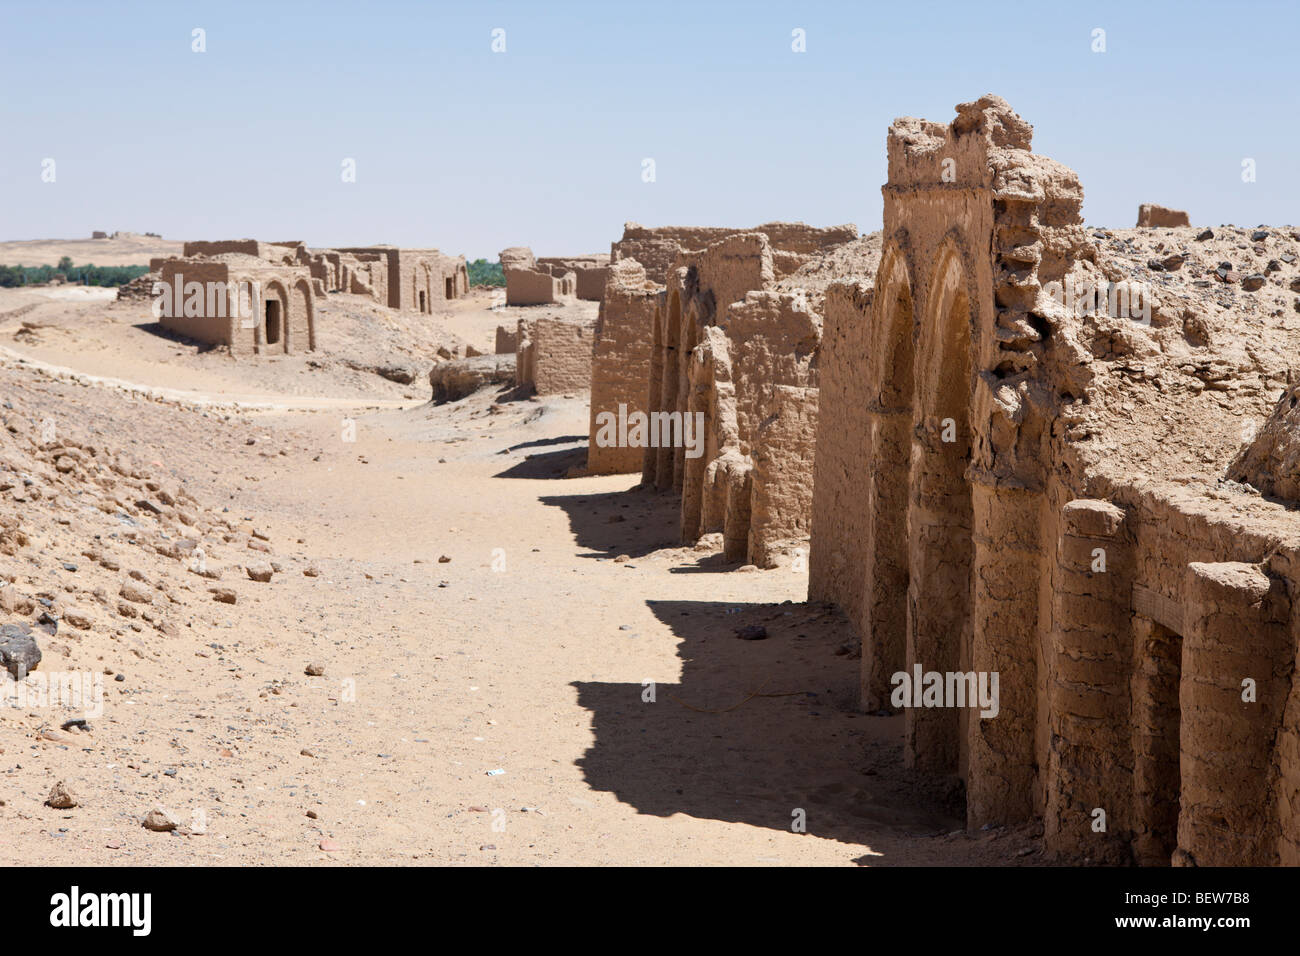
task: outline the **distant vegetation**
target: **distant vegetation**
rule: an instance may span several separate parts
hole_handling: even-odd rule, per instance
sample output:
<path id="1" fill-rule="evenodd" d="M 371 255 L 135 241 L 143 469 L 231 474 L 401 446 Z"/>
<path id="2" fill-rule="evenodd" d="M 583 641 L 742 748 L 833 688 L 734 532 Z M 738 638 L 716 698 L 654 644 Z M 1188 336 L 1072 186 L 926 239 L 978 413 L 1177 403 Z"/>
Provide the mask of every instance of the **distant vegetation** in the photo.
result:
<path id="1" fill-rule="evenodd" d="M 489 262 L 483 258 L 468 263 L 467 267 L 470 286 L 479 286 L 502 287 L 506 285 L 503 269 L 500 262 Z"/>
<path id="2" fill-rule="evenodd" d="M 148 266 L 96 266 L 92 264 L 77 266 L 65 255 L 55 267 L 46 265 L 33 267 L 0 265 L 0 287 L 13 287 L 46 284 L 58 275 L 70 284 L 112 287 L 120 286 L 148 272 Z"/>

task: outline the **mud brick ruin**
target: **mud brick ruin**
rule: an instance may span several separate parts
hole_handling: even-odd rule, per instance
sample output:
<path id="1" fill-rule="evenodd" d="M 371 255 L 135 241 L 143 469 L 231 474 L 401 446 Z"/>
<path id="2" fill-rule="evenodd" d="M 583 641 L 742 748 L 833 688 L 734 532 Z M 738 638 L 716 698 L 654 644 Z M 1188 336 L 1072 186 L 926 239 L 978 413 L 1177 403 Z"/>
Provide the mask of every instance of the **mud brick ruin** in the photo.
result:
<path id="1" fill-rule="evenodd" d="M 1196 249 L 1214 230 L 1089 231 L 1081 225 L 1082 186 L 1072 170 L 1029 151 L 1031 128 L 995 96 L 959 106 L 950 125 L 901 118 L 889 129 L 882 258 L 875 274 L 833 284 L 826 293 L 810 558 L 809 598 L 840 604 L 862 633 L 862 702 L 870 711 L 890 706 L 891 675 L 903 671 L 998 672 L 1002 706 L 993 720 L 953 707 L 907 708 L 905 752 L 909 763 L 964 779 L 970 827 L 1043 817 L 1047 848 L 1065 857 L 1153 864 L 1300 863 L 1300 692 L 1295 685 L 1300 531 L 1292 369 L 1300 334 L 1286 320 L 1300 234 L 1232 231 L 1230 242 Z M 1148 307 L 1135 315 L 1063 304 L 1062 289 L 1121 287 L 1139 281 L 1117 300 Z M 1215 261 L 1227 247 L 1260 261 L 1259 282 L 1236 287 L 1235 268 Z"/>
<path id="2" fill-rule="evenodd" d="M 510 247 L 499 254 L 506 282 L 506 304 L 512 306 L 556 304 L 567 298 L 601 299 L 608 262 L 602 255 L 575 259 L 553 258 L 536 259 L 528 247 Z"/>
<path id="3" fill-rule="evenodd" d="M 678 494 L 683 543 L 718 534 L 726 561 L 774 568 L 807 545 L 810 600 L 838 604 L 861 639 L 861 705 L 870 712 L 895 710 L 897 678 L 919 672 L 959 681 L 997 674 L 999 705 L 988 717 L 972 706 L 905 706 L 906 763 L 963 781 L 969 827 L 1042 820 L 1045 847 L 1061 859 L 1157 865 L 1300 865 L 1300 599 L 1300 322 L 1300 230 L 1191 227 L 1180 212 L 1144 204 L 1135 230 L 1085 229 L 1080 179 L 1067 166 L 1030 152 L 1032 128 L 996 96 L 960 105 L 950 124 L 899 118 L 888 131 L 883 231 L 860 237 L 856 227 L 771 223 L 749 229 L 627 226 L 608 257 L 538 260 L 522 246 L 502 252 L 509 305 L 557 304 L 600 295 L 595 326 L 542 313 L 497 331 L 496 351 L 516 353 L 515 382 L 547 395 L 591 389 L 590 473 L 641 473 L 642 485 Z M 163 279 L 259 283 L 267 300 L 248 327 L 199 315 L 166 320 L 183 333 L 229 344 L 236 355 L 312 347 L 315 296 L 342 289 L 415 312 L 464 293 L 464 259 L 385 247 L 327 250 L 251 241 L 186 245 L 186 257 L 153 264 Z M 704 422 L 698 457 L 680 441 L 609 445 L 598 440 L 602 414 Z"/>
<path id="4" fill-rule="evenodd" d="M 727 559 L 769 567 L 807 539 L 811 512 L 811 476 L 817 407 L 816 354 L 821 335 L 820 290 L 830 273 L 821 266 L 824 259 L 850 271 L 869 267 L 862 258 L 825 259 L 833 250 L 859 242 L 855 225 L 818 229 L 798 223 L 769 223 L 749 231 L 720 228 L 648 228 L 628 223 L 622 240 L 613 245 L 611 273 L 598 325 L 592 370 L 591 435 L 588 468 L 599 473 L 636 469 L 638 451 L 644 483 L 681 493 L 681 540 L 690 544 L 709 533 L 721 533 Z M 598 415 L 619 413 L 619 407 L 670 422 L 669 432 L 652 425 L 653 437 L 644 448 L 600 447 Z M 690 456 L 683 442 L 670 439 L 675 422 L 696 421 L 699 412 L 704 423 L 703 454 Z M 818 264 L 807 277 L 800 272 Z"/>
<path id="5" fill-rule="evenodd" d="M 552 317 L 536 317 L 517 320 L 515 382 L 517 387 L 531 388 L 537 395 L 560 394 L 583 391 L 589 387 L 592 371 L 593 329 L 591 325 Z"/>
<path id="6" fill-rule="evenodd" d="M 200 341 L 228 346 L 233 356 L 294 353 L 316 349 L 315 293 L 307 267 L 277 264 L 257 256 L 227 250 L 209 255 L 192 253 L 187 242 L 184 257 L 167 259 L 159 264 L 158 277 L 165 294 L 173 299 L 158 320 L 168 330 Z"/>
<path id="7" fill-rule="evenodd" d="M 1137 227 L 1174 227 L 1190 225 L 1188 214 L 1184 211 L 1171 209 L 1156 204 L 1141 204 L 1139 208 Z"/>
<path id="8" fill-rule="evenodd" d="M 549 270 L 555 275 L 562 276 L 572 272 L 574 294 L 576 298 L 591 301 L 600 301 L 603 296 L 610 262 L 608 254 L 597 254 L 592 256 L 563 258 L 545 257 L 536 260 L 537 268 Z"/>
<path id="9" fill-rule="evenodd" d="M 355 257 L 358 263 L 368 263 L 375 299 L 395 310 L 431 313 L 436 304 L 460 298 L 467 294 L 469 286 L 467 267 L 464 257 L 447 256 L 435 249 L 401 249 L 389 246 L 331 249 L 324 254 L 339 253 L 341 265 L 344 254 Z M 344 277 L 340 274 L 336 287 L 340 291 L 353 291 L 342 282 Z M 379 276 L 382 289 L 382 293 L 375 283 Z"/>
<path id="10" fill-rule="evenodd" d="M 188 308 L 159 318 L 164 327 L 193 339 L 229 347 L 232 355 L 243 356 L 308 351 L 316 348 L 316 301 L 330 293 L 362 294 L 391 309 L 431 314 L 435 305 L 465 296 L 469 287 L 465 257 L 451 257 L 434 250 L 401 249 L 385 246 L 311 250 L 298 240 L 275 242 L 242 239 L 185 242 L 182 257 L 151 260 L 149 274 L 118 295 L 135 299 L 142 288 L 152 289 L 157 281 L 170 288 L 179 274 L 185 283 L 250 284 L 257 302 L 240 301 L 238 310 L 223 297 L 205 297 L 201 309 Z"/>
<path id="11" fill-rule="evenodd" d="M 593 475 L 640 472 L 645 454 L 641 448 L 618 444 L 602 445 L 597 440 L 600 412 L 610 412 L 617 415 L 620 405 L 629 411 L 646 410 L 649 391 L 650 360 L 653 343 L 654 315 L 663 287 L 648 279 L 644 267 L 634 259 L 624 259 L 610 267 L 594 331 L 590 383 L 590 437 L 586 470 Z"/>
<path id="12" fill-rule="evenodd" d="M 494 354 L 517 353 L 517 329 L 509 329 L 504 326 L 497 326 L 495 331 L 494 348 Z"/>

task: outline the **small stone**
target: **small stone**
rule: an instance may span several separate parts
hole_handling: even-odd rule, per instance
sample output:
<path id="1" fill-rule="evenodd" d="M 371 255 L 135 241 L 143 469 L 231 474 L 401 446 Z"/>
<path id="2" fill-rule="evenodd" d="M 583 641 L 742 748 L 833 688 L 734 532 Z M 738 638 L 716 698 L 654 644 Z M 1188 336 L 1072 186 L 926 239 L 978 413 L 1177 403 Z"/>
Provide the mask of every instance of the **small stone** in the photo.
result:
<path id="1" fill-rule="evenodd" d="M 179 826 L 180 822 L 172 813 L 160 807 L 156 807 L 148 812 L 141 824 L 146 828 L 155 832 L 167 832 L 175 829 Z"/>
<path id="2" fill-rule="evenodd" d="M 1214 235 L 1212 229 L 1207 228 L 1203 230 L 1195 237 L 1196 241 L 1203 241 L 1213 239 Z"/>
<path id="3" fill-rule="evenodd" d="M 55 809 L 71 809 L 78 805 L 77 801 L 68 789 L 63 781 L 59 781 L 52 787 L 46 801 L 47 805 Z"/>
<path id="4" fill-rule="evenodd" d="M 438 563 L 448 563 L 452 560 L 450 556 L 445 555 L 441 555 L 438 559 Z"/>
<path id="5" fill-rule="evenodd" d="M 152 594 L 144 587 L 132 581 L 127 581 L 122 586 L 119 593 L 126 600 L 135 603 L 145 604 L 152 603 Z"/>
<path id="6" fill-rule="evenodd" d="M 306 568 L 303 571 L 304 576 L 311 577 L 317 577 L 321 574 L 319 570 L 315 565 L 311 565 Z"/>
<path id="7" fill-rule="evenodd" d="M 1244 291 L 1256 291 L 1264 286 L 1266 279 L 1264 275 L 1256 273 L 1245 277 L 1241 282 L 1241 286 Z"/>
<path id="8" fill-rule="evenodd" d="M 63 620 L 72 626 L 82 630 L 89 629 L 92 623 L 91 618 L 83 611 L 77 608 L 72 607 L 68 607 L 64 609 Z"/>
<path id="9" fill-rule="evenodd" d="M 768 635 L 767 628 L 763 625 L 746 625 L 735 629 L 736 636 L 743 640 L 762 640 L 767 639 Z"/>
<path id="10" fill-rule="evenodd" d="M 317 813 L 313 810 L 306 811 L 306 816 L 310 819 L 317 819 L 318 817 Z"/>
<path id="11" fill-rule="evenodd" d="M 214 600 L 219 602 L 233 605 L 237 603 L 237 595 L 231 588 L 215 588 L 210 589 Z"/>
<path id="12" fill-rule="evenodd" d="M 261 583 L 268 583 L 272 580 L 273 570 L 269 563 L 263 562 L 257 562 L 246 567 L 246 573 L 251 580 Z"/>
<path id="13" fill-rule="evenodd" d="M 309 663 L 305 669 L 305 674 L 309 676 L 324 676 L 325 672 L 325 665 L 318 663 Z"/>
<path id="14" fill-rule="evenodd" d="M 319 845 L 319 849 L 325 852 L 337 852 L 343 849 L 342 845 L 331 839 L 325 838 L 320 841 Z"/>
<path id="15" fill-rule="evenodd" d="M 42 655 L 35 638 L 27 624 L 0 625 L 0 664 L 12 674 L 16 680 L 24 680 L 29 672 L 35 669 L 41 660 Z"/>

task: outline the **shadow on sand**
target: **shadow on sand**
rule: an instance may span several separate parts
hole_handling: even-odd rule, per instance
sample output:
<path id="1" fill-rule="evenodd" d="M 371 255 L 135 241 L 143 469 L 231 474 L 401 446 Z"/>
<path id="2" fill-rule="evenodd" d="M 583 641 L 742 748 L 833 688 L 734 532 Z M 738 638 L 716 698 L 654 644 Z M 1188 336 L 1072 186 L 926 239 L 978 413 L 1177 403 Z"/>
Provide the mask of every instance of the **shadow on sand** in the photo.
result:
<path id="1" fill-rule="evenodd" d="M 722 602 L 649 601 L 652 612 L 680 639 L 681 674 L 645 674 L 655 682 L 653 703 L 643 699 L 649 690 L 640 683 L 575 682 L 580 704 L 592 713 L 595 742 L 579 763 L 591 788 L 610 792 L 643 813 L 664 817 L 677 814 L 789 831 L 800 809 L 806 815 L 806 832 L 852 844 L 867 844 L 873 851 L 859 859 L 874 865 L 914 862 L 916 838 L 933 836 L 963 827 L 963 800 L 960 782 L 909 770 L 902 765 L 902 716 L 868 716 L 856 710 L 858 662 L 851 652 L 851 628 L 838 610 L 822 604 L 730 604 Z M 742 640 L 734 633 L 739 627 L 762 624 L 768 630 L 766 640 Z"/>
<path id="2" fill-rule="evenodd" d="M 166 328 L 158 321 L 151 322 L 139 323 L 133 326 L 137 329 L 176 344 L 194 348 L 198 352 L 202 353 L 225 347 L 185 336 Z"/>

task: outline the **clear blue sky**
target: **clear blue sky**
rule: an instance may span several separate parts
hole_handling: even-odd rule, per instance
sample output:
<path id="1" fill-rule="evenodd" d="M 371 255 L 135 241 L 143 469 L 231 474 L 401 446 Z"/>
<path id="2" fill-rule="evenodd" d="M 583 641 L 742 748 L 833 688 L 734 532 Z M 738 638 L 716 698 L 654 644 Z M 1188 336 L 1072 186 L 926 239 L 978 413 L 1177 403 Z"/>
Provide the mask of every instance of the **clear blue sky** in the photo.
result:
<path id="1" fill-rule="evenodd" d="M 1034 148 L 1080 172 L 1089 224 L 1131 227 L 1143 200 L 1187 209 L 1194 223 L 1285 224 L 1300 222 L 1300 14 L 1295 3 L 1072 3 L 624 2 L 302 2 L 32 3 L 4 0 L 0 27 L 0 239 L 84 237 L 93 229 L 159 232 L 167 238 L 300 238 L 319 246 L 386 242 L 491 258 L 506 245 L 529 244 L 540 256 L 605 251 L 624 223 L 746 226 L 778 218 L 879 229 L 886 129 L 896 115 L 948 122 L 956 103 L 997 92 L 1035 127 Z M 1257 181 L 1242 183 L 1241 160 L 1256 159 Z M 190 51 L 194 27 L 206 30 L 206 53 Z M 356 159 L 357 182 L 341 182 L 341 162 Z M 491 52 L 493 28 L 506 30 L 506 53 Z M 806 30 L 807 53 L 791 52 L 794 28 Z M 641 182 L 642 159 L 656 160 L 656 182 Z M 40 181 L 44 158 L 56 160 L 56 183 Z M 1092 53 L 1092 30 L 1106 30 L 1106 53 Z"/>

